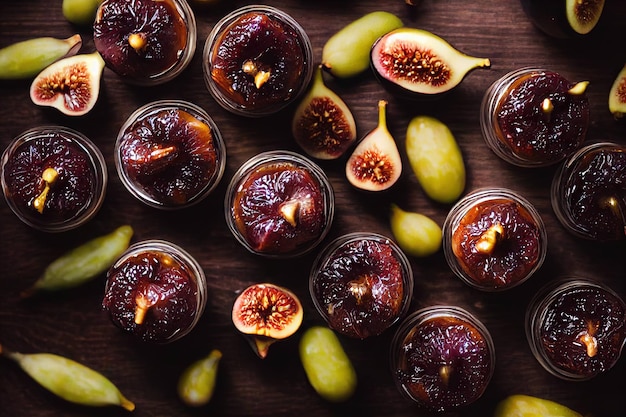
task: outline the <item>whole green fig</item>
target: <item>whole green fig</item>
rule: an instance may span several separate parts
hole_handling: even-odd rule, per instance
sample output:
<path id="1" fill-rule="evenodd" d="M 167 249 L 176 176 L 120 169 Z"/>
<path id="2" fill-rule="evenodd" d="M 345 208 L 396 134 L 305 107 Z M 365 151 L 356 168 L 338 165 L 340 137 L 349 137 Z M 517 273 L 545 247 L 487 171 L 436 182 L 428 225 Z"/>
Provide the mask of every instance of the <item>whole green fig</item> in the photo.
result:
<path id="1" fill-rule="evenodd" d="M 499 403 L 495 410 L 494 417 L 582 417 L 582 415 L 561 404 L 548 400 L 536 397 L 525 395 L 511 395 Z"/>
<path id="2" fill-rule="evenodd" d="M 95 19 L 97 10 L 103 0 L 63 0 L 62 5 L 62 11 L 65 18 L 71 23 L 82 26 L 92 25 Z"/>

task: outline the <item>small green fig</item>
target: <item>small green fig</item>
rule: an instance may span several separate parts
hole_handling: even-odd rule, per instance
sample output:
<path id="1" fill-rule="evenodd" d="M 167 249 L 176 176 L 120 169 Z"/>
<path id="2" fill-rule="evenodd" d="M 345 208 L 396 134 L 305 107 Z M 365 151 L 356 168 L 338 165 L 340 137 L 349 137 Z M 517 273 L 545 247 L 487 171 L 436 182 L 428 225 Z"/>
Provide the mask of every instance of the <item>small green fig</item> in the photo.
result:
<path id="1" fill-rule="evenodd" d="M 212 398 L 215 387 L 219 362 L 222 357 L 221 351 L 214 349 L 205 357 L 189 365 L 181 375 L 178 384 L 178 394 L 180 399 L 188 406 L 197 407 L 207 404 Z"/>
<path id="2" fill-rule="evenodd" d="M 102 0 L 63 0 L 62 5 L 62 11 L 65 18 L 71 23 L 82 26 L 92 25 L 95 19 L 96 13 L 98 8 L 102 2 Z"/>
<path id="3" fill-rule="evenodd" d="M 613 83 L 609 95 L 608 105 L 610 111 L 616 119 L 622 118 L 626 112 L 626 65 L 620 70 Z"/>
<path id="4" fill-rule="evenodd" d="M 405 211 L 393 203 L 391 207 L 390 224 L 392 233 L 397 243 L 406 254 L 417 257 L 425 257 L 434 254 L 440 249 L 442 240 L 442 229 L 436 222 L 427 216 L 420 213 Z"/>
<path id="5" fill-rule="evenodd" d="M 582 415 L 561 404 L 548 400 L 526 395 L 511 395 L 499 403 L 496 408 L 494 413 L 494 417 L 582 417 Z"/>

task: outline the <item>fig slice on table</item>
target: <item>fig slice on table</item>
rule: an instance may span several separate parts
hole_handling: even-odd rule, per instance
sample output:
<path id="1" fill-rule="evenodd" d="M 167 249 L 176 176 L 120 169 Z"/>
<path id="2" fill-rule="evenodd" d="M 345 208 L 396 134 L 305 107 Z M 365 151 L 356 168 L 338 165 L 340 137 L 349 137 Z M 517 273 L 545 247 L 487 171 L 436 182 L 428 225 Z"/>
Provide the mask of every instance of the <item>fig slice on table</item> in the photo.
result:
<path id="1" fill-rule="evenodd" d="M 609 110 L 613 115 L 616 119 L 622 118 L 626 112 L 626 64 L 618 74 L 614 81 L 611 89 L 609 94 L 609 98 L 608 102 Z"/>
<path id="2" fill-rule="evenodd" d="M 303 319 L 303 311 L 301 303 L 297 296 L 288 289 L 269 283 L 258 283 L 248 287 L 236 298 L 232 312 L 232 320 L 237 330 L 249 337 L 253 348 L 259 357 L 263 359 L 267 356 L 270 345 L 276 341 L 293 335 L 299 328 Z"/>
<path id="3" fill-rule="evenodd" d="M 98 98 L 101 78 L 104 67 L 104 62 L 98 52 L 87 54 L 82 54 L 64 58 L 52 64 L 39 73 L 33 81 L 30 88 L 30 96 L 33 103 L 42 106 L 54 107 L 66 115 L 79 116 L 88 113 L 94 106 Z"/>
<path id="4" fill-rule="evenodd" d="M 567 20 L 571 28 L 577 33 L 583 35 L 588 34 L 597 24 L 601 16 L 604 6 L 605 0 L 588 0 L 584 1 L 580 0 L 566 0 L 566 12 Z"/>

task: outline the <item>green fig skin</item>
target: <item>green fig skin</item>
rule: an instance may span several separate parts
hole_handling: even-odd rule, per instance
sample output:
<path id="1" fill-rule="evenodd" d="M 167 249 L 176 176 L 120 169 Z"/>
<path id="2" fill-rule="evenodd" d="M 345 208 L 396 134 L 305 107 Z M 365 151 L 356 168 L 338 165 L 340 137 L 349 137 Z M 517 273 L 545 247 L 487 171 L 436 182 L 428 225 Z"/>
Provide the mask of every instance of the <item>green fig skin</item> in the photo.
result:
<path id="1" fill-rule="evenodd" d="M 608 105 L 610 113 L 617 119 L 621 119 L 626 113 L 626 65 L 624 65 L 613 82 L 609 95 Z"/>
<path id="2" fill-rule="evenodd" d="M 424 214 L 402 210 L 399 206 L 392 204 L 391 208 L 390 221 L 391 230 L 396 242 L 406 254 L 420 258 L 430 256 L 437 252 L 441 248 L 442 238 L 442 229 L 436 222 Z"/>
<path id="3" fill-rule="evenodd" d="M 581 2 L 577 0 L 521 0 L 522 7 L 531 22 L 540 30 L 547 35 L 559 39 L 579 38 L 590 33 L 600 20 L 605 1 L 599 0 L 592 2 Z M 578 7 L 593 7 L 594 10 L 581 13 L 588 18 L 581 20 L 576 18 L 576 11 Z"/>
<path id="4" fill-rule="evenodd" d="M 65 18 L 71 23 L 81 26 L 88 26 L 93 24 L 97 10 L 103 0 L 63 0 L 62 7 L 62 11 Z"/>
<path id="5" fill-rule="evenodd" d="M 548 400 L 536 397 L 525 395 L 511 395 L 503 400 L 497 405 L 494 413 L 494 417 L 583 417 L 581 414 L 561 404 Z"/>

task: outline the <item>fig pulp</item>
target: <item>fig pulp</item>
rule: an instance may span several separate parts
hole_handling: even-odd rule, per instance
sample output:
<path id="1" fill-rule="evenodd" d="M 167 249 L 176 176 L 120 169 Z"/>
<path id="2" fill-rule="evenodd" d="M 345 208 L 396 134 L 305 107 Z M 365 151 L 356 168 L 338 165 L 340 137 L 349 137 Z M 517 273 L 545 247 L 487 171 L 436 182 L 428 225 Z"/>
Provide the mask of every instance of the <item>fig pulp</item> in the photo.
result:
<path id="1" fill-rule="evenodd" d="M 475 69 L 490 67 L 490 60 L 486 58 L 480 58 L 467 55 L 456 49 L 445 40 L 434 34 L 424 30 L 412 28 L 401 28 L 392 31 L 380 37 L 372 47 L 370 57 L 373 70 L 384 86 L 412 97 L 421 97 L 432 96 L 446 92 L 460 84 L 467 74 Z"/>
<path id="2" fill-rule="evenodd" d="M 613 83 L 609 95 L 608 106 L 610 111 L 616 119 L 622 118 L 626 111 L 626 65 L 620 70 Z"/>
<path id="3" fill-rule="evenodd" d="M 568 38 L 585 35 L 591 32 L 598 23 L 601 17 L 605 2 L 604 0 L 558 0 L 554 1 L 534 0 L 521 0 L 521 4 L 526 14 L 534 25 L 546 34 L 556 38 Z"/>
<path id="4" fill-rule="evenodd" d="M 344 101 L 324 84 L 322 70 L 319 66 L 314 74 L 313 83 L 310 90 L 302 100 L 295 112 L 292 123 L 292 133 L 299 146 L 310 156 L 320 159 L 336 159 L 343 155 L 356 139 L 356 125 L 352 113 Z"/>
<path id="5" fill-rule="evenodd" d="M 287 338 L 298 330 L 303 320 L 303 310 L 299 299 L 294 293 L 283 287 L 268 283 L 250 285 L 236 298 L 232 312 L 232 320 L 236 328 L 242 333 L 251 337 L 255 351 L 260 358 L 265 358 L 271 344 L 278 340 Z"/>
<path id="6" fill-rule="evenodd" d="M 88 54 L 75 55 L 59 60 L 47 67 L 35 77 L 30 88 L 30 98 L 36 105 L 54 107 L 66 115 L 79 116 L 88 113 L 95 105 L 99 95 L 101 77 L 104 67 L 104 62 L 98 52 Z"/>

